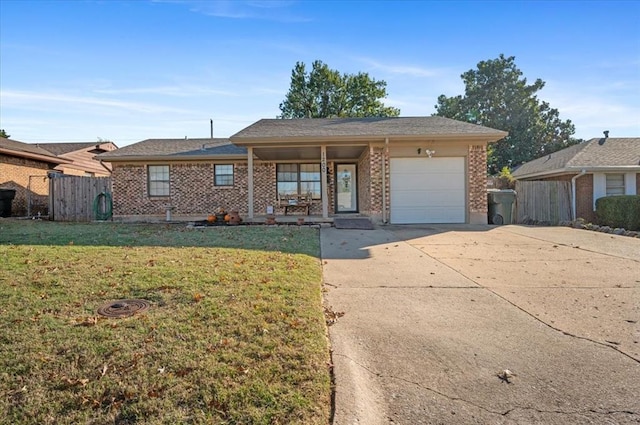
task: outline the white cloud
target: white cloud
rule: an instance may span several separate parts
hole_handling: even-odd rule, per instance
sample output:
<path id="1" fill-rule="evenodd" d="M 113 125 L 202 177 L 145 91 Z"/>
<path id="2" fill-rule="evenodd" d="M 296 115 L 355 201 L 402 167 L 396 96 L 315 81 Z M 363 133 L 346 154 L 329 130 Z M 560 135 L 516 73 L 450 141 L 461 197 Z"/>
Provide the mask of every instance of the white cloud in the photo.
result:
<path id="1" fill-rule="evenodd" d="M 443 74 L 444 70 L 440 68 L 427 68 L 411 65 L 382 63 L 378 61 L 368 58 L 357 58 L 355 59 L 371 67 L 375 70 L 379 70 L 386 73 L 392 74 L 409 75 L 407 76 L 430 78 L 439 76 Z"/>
<path id="2" fill-rule="evenodd" d="M 130 102 L 119 100 L 103 98 L 70 95 L 66 94 L 3 90 L 0 94 L 3 100 L 5 106 L 17 107 L 32 106 L 36 109 L 41 108 L 44 103 L 55 103 L 58 110 L 62 104 L 71 105 L 76 107 L 91 106 L 107 107 L 121 110 L 132 111 L 150 114 L 165 113 L 189 114 L 193 111 L 163 105 L 135 102 Z"/>
<path id="3" fill-rule="evenodd" d="M 293 13 L 290 9 L 297 2 L 289 1 L 250 1 L 226 0 L 155 0 L 156 3 L 168 3 L 181 4 L 187 6 L 192 12 L 214 17 L 232 19 L 246 19 L 267 20 L 287 23 L 304 22 L 308 22 L 312 19 Z"/>
<path id="4" fill-rule="evenodd" d="M 160 86 L 156 87 L 125 88 L 119 89 L 97 89 L 93 91 L 96 93 L 112 95 L 133 94 L 149 94 L 166 96 L 185 97 L 192 97 L 214 95 L 218 95 L 232 97 L 239 96 L 239 94 L 234 92 L 229 91 L 217 90 L 206 87 L 196 86 Z"/>

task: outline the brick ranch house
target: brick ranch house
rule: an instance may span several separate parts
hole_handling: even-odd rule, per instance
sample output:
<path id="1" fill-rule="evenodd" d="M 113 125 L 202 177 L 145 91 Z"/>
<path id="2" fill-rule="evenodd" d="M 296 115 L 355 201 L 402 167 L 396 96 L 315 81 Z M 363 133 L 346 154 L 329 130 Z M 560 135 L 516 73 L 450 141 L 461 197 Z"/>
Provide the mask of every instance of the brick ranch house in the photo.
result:
<path id="1" fill-rule="evenodd" d="M 114 219 L 163 218 L 167 207 L 172 207 L 174 219 L 203 218 L 219 207 L 237 211 L 249 222 L 268 213 L 283 214 L 286 203 L 308 204 L 309 214 L 327 219 L 334 215 L 358 213 L 379 222 L 402 223 L 487 223 L 486 178 L 487 144 L 505 137 L 506 132 L 441 117 L 397 117 L 391 118 L 269 119 L 260 120 L 227 139 L 150 139 L 99 155 L 99 159 L 112 164 Z M 307 212 L 293 208 L 296 215 Z"/>
<path id="2" fill-rule="evenodd" d="M 599 197 L 618 195 L 633 195 L 640 194 L 640 138 L 606 138 L 594 138 L 587 141 L 564 149 L 526 163 L 521 166 L 513 172 L 513 177 L 518 180 L 529 181 L 566 181 L 571 183 L 572 209 L 574 218 L 580 217 L 590 222 L 596 222 L 595 203 Z"/>

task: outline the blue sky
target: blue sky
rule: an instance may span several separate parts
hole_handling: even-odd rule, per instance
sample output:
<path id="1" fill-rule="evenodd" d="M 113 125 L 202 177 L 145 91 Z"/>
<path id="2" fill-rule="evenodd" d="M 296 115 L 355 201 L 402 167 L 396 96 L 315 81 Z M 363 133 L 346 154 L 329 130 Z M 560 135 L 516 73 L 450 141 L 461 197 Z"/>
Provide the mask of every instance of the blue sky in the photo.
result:
<path id="1" fill-rule="evenodd" d="M 480 1 L 409 1 L 405 2 L 325 1 L 192 1 L 188 0 L 126 1 L 34 1 L 0 0 L 0 126 L 15 139 L 26 142 L 92 142 L 102 137 L 123 146 L 148 138 L 210 137 L 209 119 L 213 119 L 215 137 L 227 137 L 261 118 L 275 118 L 290 84 L 291 71 L 297 60 L 308 64 L 317 59 L 344 73 L 368 72 L 372 78 L 388 82 L 386 104 L 400 108 L 402 116 L 432 115 L 438 96 L 463 94 L 462 73 L 477 66 L 478 61 L 498 58 L 499 54 L 516 57 L 516 63 L 530 82 L 540 77 L 547 85 L 537 95 L 560 111 L 560 118 L 573 120 L 578 138 L 600 137 L 605 129 L 614 137 L 640 136 L 640 1 L 538 1 L 534 2 Z"/>

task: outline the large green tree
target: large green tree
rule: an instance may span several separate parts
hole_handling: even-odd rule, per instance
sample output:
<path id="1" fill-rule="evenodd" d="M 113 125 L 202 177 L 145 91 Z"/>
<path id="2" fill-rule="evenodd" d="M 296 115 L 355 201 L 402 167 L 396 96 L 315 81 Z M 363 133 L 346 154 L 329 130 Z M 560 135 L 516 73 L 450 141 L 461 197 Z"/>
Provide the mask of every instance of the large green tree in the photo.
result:
<path id="1" fill-rule="evenodd" d="M 488 166 L 490 174 L 497 174 L 505 165 L 510 168 L 582 141 L 572 137 L 576 130 L 570 120 L 561 120 L 557 109 L 551 108 L 549 104 L 537 98 L 536 93 L 544 87 L 544 81 L 537 79 L 529 85 L 521 70 L 517 68 L 514 56 L 506 57 L 501 54 L 497 59 L 478 62 L 477 69 L 472 69 L 460 75 L 465 85 L 465 94 L 452 97 L 439 95 L 436 115 L 457 119 L 509 132 L 509 136 L 495 143 L 489 145 Z"/>
<path id="2" fill-rule="evenodd" d="M 385 106 L 381 100 L 387 96 L 386 89 L 386 82 L 373 79 L 366 73 L 350 74 L 342 74 L 338 71 L 331 69 L 321 61 L 317 60 L 313 62 L 311 71 L 307 72 L 305 64 L 298 61 L 292 71 L 290 88 L 284 100 L 280 105 L 281 114 L 278 118 L 316 118 L 339 117 L 376 117 L 399 116 L 400 110 L 396 108 Z"/>

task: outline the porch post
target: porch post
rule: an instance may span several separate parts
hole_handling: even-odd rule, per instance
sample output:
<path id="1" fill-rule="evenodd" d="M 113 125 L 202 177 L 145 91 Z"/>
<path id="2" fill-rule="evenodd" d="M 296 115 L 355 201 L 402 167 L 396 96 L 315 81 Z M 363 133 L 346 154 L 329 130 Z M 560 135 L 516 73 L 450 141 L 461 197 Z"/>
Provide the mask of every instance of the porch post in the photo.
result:
<path id="1" fill-rule="evenodd" d="M 248 164 L 247 166 L 248 170 L 247 187 L 248 195 L 247 197 L 248 201 L 248 218 L 253 220 L 254 216 L 254 184 L 253 175 L 254 171 L 253 166 L 253 148 L 248 146 L 247 151 L 248 158 L 247 156 Z"/>
<path id="2" fill-rule="evenodd" d="M 328 218 L 328 196 L 327 173 L 327 166 L 326 149 L 326 145 L 321 145 L 321 191 L 322 211 L 322 215 L 324 219 Z"/>

